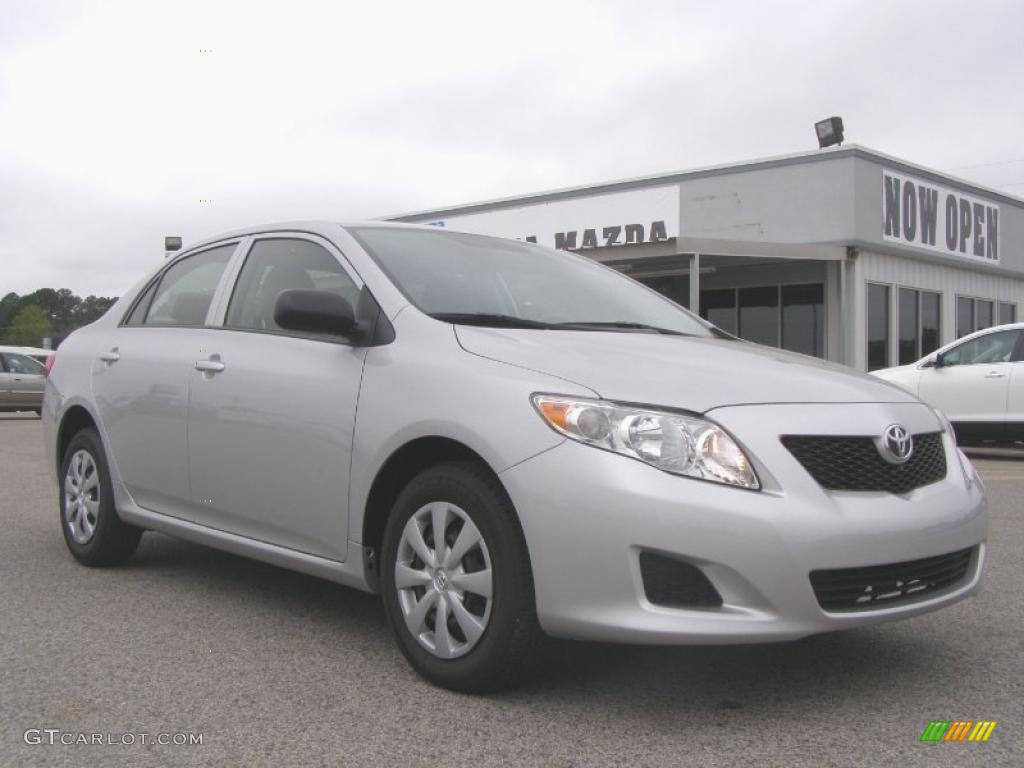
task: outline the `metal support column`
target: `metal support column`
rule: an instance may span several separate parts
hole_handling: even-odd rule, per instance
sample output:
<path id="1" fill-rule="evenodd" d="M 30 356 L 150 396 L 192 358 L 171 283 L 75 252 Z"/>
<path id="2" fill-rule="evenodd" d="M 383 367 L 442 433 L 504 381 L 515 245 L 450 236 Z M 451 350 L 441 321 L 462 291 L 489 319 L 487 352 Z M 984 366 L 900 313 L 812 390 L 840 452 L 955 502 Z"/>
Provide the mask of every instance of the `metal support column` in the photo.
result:
<path id="1" fill-rule="evenodd" d="M 693 253 L 690 257 L 689 282 L 689 310 L 695 314 L 699 314 L 700 310 L 700 253 Z"/>

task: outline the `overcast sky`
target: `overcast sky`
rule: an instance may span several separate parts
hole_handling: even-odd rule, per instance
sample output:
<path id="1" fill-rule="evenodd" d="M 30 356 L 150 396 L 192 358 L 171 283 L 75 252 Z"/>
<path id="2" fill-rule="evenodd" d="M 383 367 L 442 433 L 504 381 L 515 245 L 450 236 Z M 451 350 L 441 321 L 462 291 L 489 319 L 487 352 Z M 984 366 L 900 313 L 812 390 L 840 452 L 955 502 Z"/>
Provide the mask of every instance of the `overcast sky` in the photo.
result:
<path id="1" fill-rule="evenodd" d="M 66 286 L 79 294 L 120 295 L 163 257 L 162 236 L 179 233 L 187 242 L 247 224 L 302 218 L 352 219 L 814 149 L 813 121 L 838 113 L 845 120 L 847 140 L 1024 196 L 1024 2 L 860 0 L 856 2 L 676 1 L 354 2 L 149 2 L 0 0 L 0 294 Z"/>

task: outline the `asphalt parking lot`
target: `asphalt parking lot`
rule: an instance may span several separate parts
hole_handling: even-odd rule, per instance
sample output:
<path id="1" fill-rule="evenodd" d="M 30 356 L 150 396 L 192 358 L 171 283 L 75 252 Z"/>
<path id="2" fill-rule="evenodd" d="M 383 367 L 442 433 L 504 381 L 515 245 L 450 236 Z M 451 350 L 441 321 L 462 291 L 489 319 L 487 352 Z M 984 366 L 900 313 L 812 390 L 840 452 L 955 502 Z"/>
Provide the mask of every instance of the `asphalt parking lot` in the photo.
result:
<path id="1" fill-rule="evenodd" d="M 392 642 L 378 599 L 333 584 L 149 533 L 128 566 L 110 571 L 81 568 L 66 551 L 57 524 L 55 485 L 44 462 L 39 421 L 32 417 L 0 416 L 0 765 L 391 766 L 525 765 L 538 766 L 869 766 L 892 765 L 1022 766 L 1024 756 L 1024 457 L 1002 451 L 979 454 L 976 460 L 989 490 L 992 518 L 987 586 L 980 595 L 940 612 L 898 623 L 777 645 L 680 648 L 645 648 L 554 642 L 542 661 L 536 680 L 515 692 L 481 698 L 451 694 L 419 681 Z M 71 745 L 25 744 L 28 728 L 91 734 L 202 734 L 202 745 Z M 921 733 L 930 720 L 998 720 L 988 743 L 920 743 Z"/>

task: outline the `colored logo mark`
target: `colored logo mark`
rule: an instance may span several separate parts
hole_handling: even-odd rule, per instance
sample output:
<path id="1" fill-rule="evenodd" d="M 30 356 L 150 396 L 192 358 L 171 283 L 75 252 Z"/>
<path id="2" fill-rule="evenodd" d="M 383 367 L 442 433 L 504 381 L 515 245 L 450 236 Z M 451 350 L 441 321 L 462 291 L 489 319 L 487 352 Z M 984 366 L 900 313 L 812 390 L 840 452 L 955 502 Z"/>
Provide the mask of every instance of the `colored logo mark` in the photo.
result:
<path id="1" fill-rule="evenodd" d="M 988 741 L 998 721 L 930 721 L 919 740 L 927 742 L 950 741 Z"/>

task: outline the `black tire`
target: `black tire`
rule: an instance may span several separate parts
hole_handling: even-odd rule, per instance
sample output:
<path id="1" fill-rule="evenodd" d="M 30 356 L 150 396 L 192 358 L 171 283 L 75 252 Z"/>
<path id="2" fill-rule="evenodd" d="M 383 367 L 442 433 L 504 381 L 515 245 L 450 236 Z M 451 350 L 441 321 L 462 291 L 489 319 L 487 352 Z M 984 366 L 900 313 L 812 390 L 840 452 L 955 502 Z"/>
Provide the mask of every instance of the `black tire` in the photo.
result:
<path id="1" fill-rule="evenodd" d="M 106 567 L 120 565 L 129 559 L 137 547 L 142 533 L 141 529 L 123 523 L 116 512 L 108 466 L 100 437 L 94 428 L 85 428 L 76 433 L 69 443 L 62 460 L 59 481 L 59 522 L 64 539 L 71 554 L 82 564 L 92 567 Z M 98 479 L 99 502 L 91 537 L 83 543 L 75 540 L 66 516 L 67 495 L 65 491 L 65 483 L 72 458 L 84 450 L 92 459 Z"/>
<path id="2" fill-rule="evenodd" d="M 484 468 L 469 462 L 453 462 L 438 465 L 419 474 L 399 494 L 388 520 L 383 541 L 381 584 L 385 609 L 401 650 L 417 673 L 430 682 L 445 688 L 466 693 L 484 693 L 514 686 L 522 680 L 540 648 L 542 635 L 537 622 L 533 582 L 529 557 L 521 527 L 511 501 L 496 478 Z M 404 528 L 408 520 L 426 505 L 437 500 L 458 506 L 469 517 L 481 534 L 489 552 L 493 589 L 489 618 L 483 633 L 471 650 L 457 658 L 441 659 L 421 644 L 406 625 L 396 584 L 395 567 Z"/>

